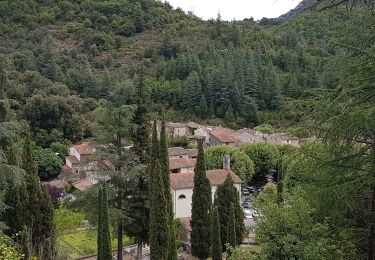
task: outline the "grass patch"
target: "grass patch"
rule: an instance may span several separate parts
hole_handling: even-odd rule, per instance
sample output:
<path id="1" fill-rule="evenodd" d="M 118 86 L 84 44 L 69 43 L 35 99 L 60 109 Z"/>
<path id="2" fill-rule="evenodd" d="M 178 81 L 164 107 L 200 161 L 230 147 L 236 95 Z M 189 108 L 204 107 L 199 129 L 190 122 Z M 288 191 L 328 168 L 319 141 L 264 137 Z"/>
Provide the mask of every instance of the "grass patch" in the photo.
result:
<path id="1" fill-rule="evenodd" d="M 82 256 L 96 253 L 97 249 L 97 231 L 94 229 L 78 229 L 78 230 L 65 234 L 58 236 L 58 246 L 60 251 L 70 259 L 74 259 Z M 130 245 L 134 243 L 133 240 L 125 236 L 124 235 L 123 242 L 124 246 Z M 112 239 L 111 243 L 113 250 L 117 248 L 117 239 Z"/>
<path id="2" fill-rule="evenodd" d="M 241 250 L 251 252 L 260 253 L 262 249 L 262 247 L 258 245 L 256 245 L 252 246 L 241 247 L 240 246 Z"/>

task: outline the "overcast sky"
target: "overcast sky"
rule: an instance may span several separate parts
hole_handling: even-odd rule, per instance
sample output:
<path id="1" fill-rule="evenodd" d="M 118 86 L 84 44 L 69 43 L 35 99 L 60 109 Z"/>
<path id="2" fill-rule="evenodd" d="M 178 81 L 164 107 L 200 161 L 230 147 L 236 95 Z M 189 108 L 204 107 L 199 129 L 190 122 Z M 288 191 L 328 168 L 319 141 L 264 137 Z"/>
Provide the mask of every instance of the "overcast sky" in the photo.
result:
<path id="1" fill-rule="evenodd" d="M 192 11 L 195 15 L 204 19 L 216 18 L 219 11 L 223 20 L 233 20 L 233 18 L 240 20 L 252 17 L 257 20 L 258 20 L 264 17 L 273 18 L 285 13 L 296 6 L 302 0 L 167 0 L 170 4 L 176 8 L 179 7 L 186 11 Z"/>

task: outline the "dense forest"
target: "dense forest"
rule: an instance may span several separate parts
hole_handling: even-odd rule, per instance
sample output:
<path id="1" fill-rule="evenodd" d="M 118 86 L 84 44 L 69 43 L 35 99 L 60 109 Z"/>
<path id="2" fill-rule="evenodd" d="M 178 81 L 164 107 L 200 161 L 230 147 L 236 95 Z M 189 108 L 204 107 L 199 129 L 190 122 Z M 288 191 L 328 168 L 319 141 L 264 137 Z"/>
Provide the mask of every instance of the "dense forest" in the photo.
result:
<path id="1" fill-rule="evenodd" d="M 17 250 L 28 256 L 38 255 L 43 259 L 65 259 L 56 248 L 56 234 L 67 226 L 80 227 L 85 211 L 85 218 L 101 224 L 109 234 L 108 218 L 117 223 L 120 218 L 142 219 L 141 223 L 120 224 L 116 227 L 138 243 L 148 240 L 148 211 L 143 208 L 147 187 L 140 176 L 149 162 L 156 176 L 150 185 L 153 196 L 151 202 L 153 230 L 163 229 L 161 235 L 170 242 L 162 245 L 165 250 L 175 242 L 173 223 L 169 215 L 161 214 L 157 198 L 165 202 L 167 213 L 170 198 L 158 187 L 170 185 L 161 174 L 167 165 L 166 154 L 167 141 L 162 138 L 159 145 L 154 129 L 153 142 L 143 136 L 152 136 L 150 127 L 142 127 L 163 115 L 165 119 L 178 122 L 190 120 L 234 128 L 251 127 L 267 124 L 300 137 L 317 136 L 321 141 L 307 144 L 298 149 L 269 145 L 247 145 L 237 148 L 211 148 L 206 151 L 206 163 L 204 168 L 203 151 L 200 147 L 199 171 L 202 193 L 207 193 L 203 169 L 215 167 L 223 152 L 242 158 L 235 162 L 241 176 L 264 175 L 272 170 L 277 178 L 276 184 L 267 185 L 254 203 L 264 217 L 257 226 L 257 239 L 262 248 L 261 253 L 245 252 L 231 248 L 235 241 L 228 244 L 231 259 L 375 259 L 375 197 L 374 54 L 375 17 L 372 13 L 373 1 L 364 1 L 353 7 L 351 1 L 316 1 L 329 3 L 283 19 L 223 21 L 220 16 L 207 22 L 160 1 L 146 0 L 41 0 L 0 0 L 0 259 L 22 259 Z M 82 195 L 70 209 L 61 207 L 47 195 L 52 192 L 40 187 L 38 179 L 47 180 L 59 174 L 68 145 L 91 137 L 109 146 L 103 154 L 115 162 L 117 174 L 130 170 L 135 177 L 130 184 L 138 188 L 121 193 L 130 181 L 111 179 L 108 206 L 106 186 L 100 188 L 99 206 L 104 212 L 98 221 L 95 210 L 85 208 L 96 204 L 98 187 Z M 115 203 L 118 195 L 133 196 L 130 213 Z M 196 199 L 196 213 L 211 206 L 209 201 Z M 134 154 L 123 150 L 122 139 L 135 146 Z M 108 235 L 103 251 L 110 251 L 111 241 Z M 227 209 L 228 216 L 237 214 L 229 202 Z M 151 237 L 152 248 L 158 248 L 158 237 Z M 205 257 L 210 253 L 209 240 L 204 252 L 197 252 Z M 216 204 L 212 210 L 220 219 L 221 214 Z M 164 253 L 153 251 L 155 259 Z M 221 257 L 222 247 L 214 251 Z M 165 221 L 156 221 L 160 215 Z M 32 216 L 40 216 L 35 222 Z M 213 233 L 220 234 L 217 228 Z"/>

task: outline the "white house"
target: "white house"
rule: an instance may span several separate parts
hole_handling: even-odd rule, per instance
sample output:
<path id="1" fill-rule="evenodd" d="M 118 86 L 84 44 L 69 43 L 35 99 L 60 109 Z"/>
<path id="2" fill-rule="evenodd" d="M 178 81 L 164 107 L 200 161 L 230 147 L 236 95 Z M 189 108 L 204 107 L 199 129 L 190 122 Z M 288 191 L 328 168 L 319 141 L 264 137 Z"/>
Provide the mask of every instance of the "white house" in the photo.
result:
<path id="1" fill-rule="evenodd" d="M 174 217 L 177 218 L 191 217 L 192 201 L 193 190 L 194 184 L 194 173 L 193 172 L 187 173 L 170 174 L 171 189 L 173 205 Z M 232 177 L 235 186 L 240 194 L 241 188 L 241 182 L 240 178 L 236 175 L 229 169 L 217 169 L 206 171 L 206 175 L 209 180 L 211 184 L 212 200 L 214 199 L 214 195 L 218 186 L 224 183 L 225 179 L 227 178 L 228 174 Z"/>

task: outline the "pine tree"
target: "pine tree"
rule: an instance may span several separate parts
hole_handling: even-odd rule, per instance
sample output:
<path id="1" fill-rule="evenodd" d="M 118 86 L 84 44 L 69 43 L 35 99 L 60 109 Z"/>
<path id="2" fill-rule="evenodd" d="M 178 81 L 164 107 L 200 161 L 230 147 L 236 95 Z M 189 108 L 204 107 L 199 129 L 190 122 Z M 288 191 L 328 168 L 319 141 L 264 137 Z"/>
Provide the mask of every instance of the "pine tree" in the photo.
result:
<path id="1" fill-rule="evenodd" d="M 236 221 L 234 205 L 232 202 L 229 209 L 229 220 L 227 232 L 227 243 L 233 247 L 234 247 L 237 245 L 236 240 Z"/>
<path id="2" fill-rule="evenodd" d="M 222 245 L 220 231 L 220 226 L 218 210 L 217 206 L 213 206 L 212 217 L 212 259 L 215 260 L 222 260 Z"/>
<path id="3" fill-rule="evenodd" d="M 103 250 L 102 252 L 103 237 L 102 228 L 103 224 L 103 220 L 102 201 L 103 194 L 102 189 L 102 187 L 99 188 L 98 197 L 97 208 L 98 212 L 98 216 L 97 237 L 97 259 L 99 260 L 103 260 Z"/>
<path id="4" fill-rule="evenodd" d="M 211 220 L 210 211 L 212 202 L 211 187 L 210 183 L 206 175 L 205 168 L 204 156 L 203 143 L 201 139 L 199 142 L 197 163 L 195 169 L 194 184 L 192 202 L 192 216 L 191 227 L 192 225 L 191 240 L 192 254 L 200 259 L 204 259 L 208 257 L 210 252 L 211 242 Z"/>
<path id="5" fill-rule="evenodd" d="M 135 5 L 133 12 L 134 20 L 135 29 L 137 33 L 145 31 L 144 30 L 144 15 L 140 1 L 139 3 L 138 1 Z"/>
<path id="6" fill-rule="evenodd" d="M 110 230 L 109 220 L 108 211 L 108 198 L 106 186 L 105 185 L 102 189 L 102 200 L 101 204 L 102 216 L 102 224 L 101 228 L 102 236 L 102 245 L 101 249 L 102 253 L 102 260 L 112 260 L 112 251 L 111 247 Z"/>
<path id="7" fill-rule="evenodd" d="M 151 259 L 159 260 L 163 260 L 167 259 L 168 247 L 168 238 L 169 232 L 168 228 L 169 216 L 167 215 L 165 195 L 163 179 L 161 171 L 160 166 L 159 160 L 155 157 L 155 162 L 153 162 L 152 172 L 150 172 L 150 236 L 149 240 L 150 248 L 150 255 Z M 153 147 L 154 145 L 157 150 L 157 144 L 153 143 Z"/>

